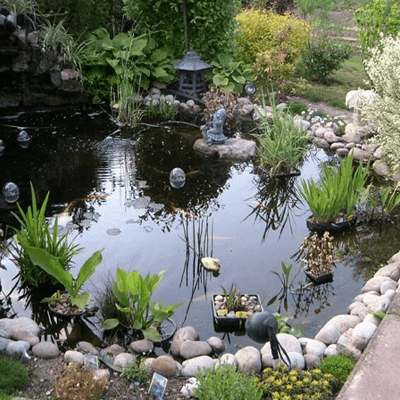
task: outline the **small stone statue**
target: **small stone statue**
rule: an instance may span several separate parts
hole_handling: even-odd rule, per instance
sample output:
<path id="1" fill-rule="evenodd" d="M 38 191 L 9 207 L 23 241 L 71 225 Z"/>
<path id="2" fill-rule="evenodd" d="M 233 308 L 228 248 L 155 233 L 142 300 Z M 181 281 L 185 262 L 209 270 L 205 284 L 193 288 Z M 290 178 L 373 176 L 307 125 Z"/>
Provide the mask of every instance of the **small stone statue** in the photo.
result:
<path id="1" fill-rule="evenodd" d="M 213 120 L 209 123 L 209 130 L 205 125 L 199 126 L 201 131 L 204 139 L 208 145 L 217 144 L 223 144 L 228 139 L 223 133 L 223 128 L 226 118 L 226 111 L 224 108 L 220 108 L 213 116 Z"/>

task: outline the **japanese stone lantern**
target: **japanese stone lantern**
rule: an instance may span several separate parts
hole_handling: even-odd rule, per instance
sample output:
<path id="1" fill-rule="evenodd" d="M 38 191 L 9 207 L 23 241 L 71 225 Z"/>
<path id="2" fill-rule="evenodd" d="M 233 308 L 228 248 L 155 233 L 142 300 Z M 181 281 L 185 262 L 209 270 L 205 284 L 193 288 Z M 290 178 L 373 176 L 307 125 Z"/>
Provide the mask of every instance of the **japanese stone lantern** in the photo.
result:
<path id="1" fill-rule="evenodd" d="M 209 64 L 201 60 L 199 56 L 193 51 L 188 51 L 183 59 L 177 62 L 173 63 L 174 68 L 178 71 L 178 93 L 180 93 L 195 97 L 202 93 L 206 91 L 206 86 L 204 78 L 204 71 L 211 68 Z"/>

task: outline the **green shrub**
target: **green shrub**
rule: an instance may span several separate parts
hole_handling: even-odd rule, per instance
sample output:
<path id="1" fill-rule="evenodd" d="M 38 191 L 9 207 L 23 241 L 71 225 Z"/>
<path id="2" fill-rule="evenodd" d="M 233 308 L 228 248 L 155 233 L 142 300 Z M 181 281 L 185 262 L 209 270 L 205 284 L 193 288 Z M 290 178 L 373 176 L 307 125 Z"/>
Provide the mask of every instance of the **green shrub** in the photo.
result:
<path id="1" fill-rule="evenodd" d="M 225 365 L 214 369 L 207 369 L 196 376 L 199 382 L 199 386 L 195 390 L 195 395 L 198 400 L 241 400 L 246 399 L 257 400 L 262 398 L 262 390 L 258 388 L 255 378 L 247 376 L 236 370 L 236 367 L 231 365 Z"/>
<path id="2" fill-rule="evenodd" d="M 312 38 L 308 43 L 305 51 L 304 51 L 297 67 L 301 75 L 307 79 L 316 81 L 322 83 L 327 83 L 329 75 L 334 71 L 339 69 L 345 60 L 349 59 L 352 49 L 351 45 L 341 44 L 336 42 L 324 35 Z"/>
<path id="3" fill-rule="evenodd" d="M 400 128 L 399 124 L 400 112 L 400 107 L 399 103 L 400 95 L 400 79 L 398 71 L 400 67 L 400 34 L 396 38 L 388 37 L 382 39 L 379 46 L 372 49 L 370 53 L 370 58 L 365 63 L 365 70 L 369 77 L 373 87 L 379 94 L 379 98 L 364 105 L 361 110 L 362 115 L 364 119 L 374 124 L 377 134 L 374 139 L 381 147 L 385 155 L 386 160 L 393 172 L 400 171 L 400 160 L 399 156 L 400 140 Z"/>
<path id="4" fill-rule="evenodd" d="M 327 373 L 323 373 L 319 368 L 308 371 L 304 371 L 296 369 L 291 370 L 287 367 L 280 363 L 275 369 L 267 368 L 263 371 L 262 377 L 259 381 L 258 385 L 264 390 L 264 398 L 274 400 L 288 400 L 305 399 L 309 400 L 326 399 L 333 399 L 332 391 L 334 387 L 333 375 Z"/>
<path id="5" fill-rule="evenodd" d="M 145 364 L 145 359 L 142 359 L 139 363 L 135 362 L 128 362 L 122 370 L 121 375 L 125 377 L 130 380 L 135 381 L 133 382 L 141 384 L 145 387 L 148 387 L 150 383 L 150 374 L 151 372 L 150 367 Z"/>
<path id="6" fill-rule="evenodd" d="M 238 58 L 251 67 L 255 73 L 257 82 L 262 85 L 269 85 L 283 80 L 288 78 L 292 75 L 296 61 L 300 58 L 302 51 L 310 37 L 311 25 L 303 20 L 294 17 L 288 14 L 280 15 L 274 13 L 270 11 L 266 12 L 256 9 L 252 9 L 241 13 L 236 17 L 239 22 L 241 34 L 237 37 L 238 49 Z"/>
<path id="7" fill-rule="evenodd" d="M 322 169 L 319 182 L 315 182 L 313 178 L 307 181 L 302 179 L 299 190 L 301 195 L 307 203 L 313 215 L 314 220 L 319 223 L 326 222 L 335 222 L 341 213 L 345 213 L 348 219 L 351 220 L 357 204 L 364 201 L 368 195 L 368 189 L 364 188 L 369 172 L 369 163 L 365 169 L 361 162 L 355 171 L 353 171 L 353 157 L 349 156 L 340 161 L 339 167 L 333 167 L 325 164 Z"/>
<path id="8" fill-rule="evenodd" d="M 277 108 L 272 101 L 272 116 L 268 117 L 256 109 L 261 121 L 257 130 L 262 132 L 254 134 L 258 142 L 258 159 L 261 165 L 267 167 L 271 174 L 289 173 L 299 166 L 308 149 L 308 136 L 301 128 L 297 126 L 293 118 L 287 110 Z M 265 109 L 265 103 L 262 108 Z"/>
<path id="9" fill-rule="evenodd" d="M 0 357 L 0 393 L 13 394 L 19 390 L 23 389 L 25 383 L 28 378 L 28 373 L 26 368 L 21 362 L 5 357 Z"/>
<path id="10" fill-rule="evenodd" d="M 378 44 L 381 35 L 394 37 L 400 32 L 400 10 L 396 0 L 365 0 L 363 5 L 355 11 L 355 17 L 358 27 L 358 34 L 360 41 L 362 51 L 365 58 L 369 58 L 369 51 Z"/>
<path id="11" fill-rule="evenodd" d="M 190 47 L 205 60 L 214 60 L 219 53 L 233 52 L 233 38 L 235 34 L 236 26 L 235 16 L 240 9 L 241 1 L 237 0 L 226 0 L 222 2 L 213 0 L 186 0 L 186 14 L 188 35 L 190 39 Z M 139 33 L 146 33 L 148 29 L 157 30 L 155 37 L 157 48 L 166 47 L 168 51 L 178 58 L 182 57 L 185 49 L 184 23 L 182 1 L 178 2 L 167 0 L 150 1 L 146 0 L 124 0 L 124 10 L 127 17 L 134 22 Z"/>
<path id="12" fill-rule="evenodd" d="M 346 381 L 348 377 L 354 368 L 356 364 L 356 360 L 350 357 L 343 354 L 336 354 L 338 355 L 329 356 L 325 357 L 319 365 L 319 369 L 325 374 L 329 374 L 333 376 L 335 384 L 335 390 L 339 391 Z"/>

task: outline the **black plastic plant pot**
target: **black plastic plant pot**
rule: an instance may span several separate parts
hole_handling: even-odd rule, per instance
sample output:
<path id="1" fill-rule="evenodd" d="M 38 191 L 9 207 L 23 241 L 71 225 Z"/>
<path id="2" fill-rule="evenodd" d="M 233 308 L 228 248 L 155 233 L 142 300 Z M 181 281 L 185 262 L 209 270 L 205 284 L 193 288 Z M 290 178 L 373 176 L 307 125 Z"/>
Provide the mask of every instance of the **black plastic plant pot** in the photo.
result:
<path id="1" fill-rule="evenodd" d="M 330 233 L 339 233 L 349 229 L 355 224 L 356 220 L 354 219 L 350 221 L 347 220 L 330 223 L 326 222 L 322 223 L 323 222 L 317 222 L 313 220 L 312 215 L 307 219 L 306 224 L 308 229 L 315 232 L 323 233 L 327 231 Z"/>
<path id="2" fill-rule="evenodd" d="M 307 277 L 315 284 L 321 284 L 328 283 L 333 281 L 333 275 L 332 273 L 328 273 L 320 275 L 316 275 L 309 271 L 304 271 Z"/>
<path id="3" fill-rule="evenodd" d="M 215 305 L 215 297 L 219 295 L 225 296 L 222 294 L 214 294 L 211 301 L 212 305 L 213 318 L 214 330 L 217 332 L 245 332 L 245 324 L 247 320 L 247 316 L 243 316 L 247 313 L 239 312 L 236 315 L 238 316 L 218 315 Z M 258 304 L 261 306 L 260 311 L 264 311 L 258 294 L 251 294 L 249 295 L 257 297 Z"/>

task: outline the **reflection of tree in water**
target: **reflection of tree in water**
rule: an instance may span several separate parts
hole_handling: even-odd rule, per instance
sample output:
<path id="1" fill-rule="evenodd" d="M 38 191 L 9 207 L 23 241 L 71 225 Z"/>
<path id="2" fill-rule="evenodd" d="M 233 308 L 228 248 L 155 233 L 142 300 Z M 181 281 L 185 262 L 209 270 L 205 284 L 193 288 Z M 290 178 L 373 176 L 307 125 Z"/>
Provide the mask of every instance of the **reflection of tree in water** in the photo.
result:
<path id="1" fill-rule="evenodd" d="M 277 230 L 282 234 L 284 228 L 288 222 L 291 230 L 291 216 L 300 203 L 299 193 L 296 189 L 296 177 L 279 178 L 269 175 L 264 176 L 259 176 L 257 185 L 259 189 L 258 193 L 252 201 L 255 205 L 250 205 L 252 210 L 246 219 L 252 216 L 256 219 L 262 219 L 265 223 L 265 228 L 262 238 L 263 242 L 266 238 L 267 234 L 270 229 Z"/>

